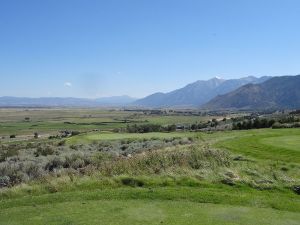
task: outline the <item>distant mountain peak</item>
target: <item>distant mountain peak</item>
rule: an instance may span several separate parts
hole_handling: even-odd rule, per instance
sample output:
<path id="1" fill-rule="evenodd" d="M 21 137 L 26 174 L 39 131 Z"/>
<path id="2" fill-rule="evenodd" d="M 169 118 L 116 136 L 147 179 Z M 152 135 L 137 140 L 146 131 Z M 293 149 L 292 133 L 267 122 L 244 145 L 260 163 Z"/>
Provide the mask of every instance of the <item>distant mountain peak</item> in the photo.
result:
<path id="1" fill-rule="evenodd" d="M 208 109 L 218 110 L 223 109 L 296 109 L 300 108 L 300 75 L 295 76 L 287 76 L 275 77 L 268 79 L 264 82 L 255 84 L 249 83 L 233 91 L 223 95 L 220 95 L 216 97 L 203 106 L 203 108 Z M 265 79 L 267 77 L 262 77 Z"/>
<path id="2" fill-rule="evenodd" d="M 217 76 L 213 78 L 208 80 L 199 80 L 193 83 L 187 85 L 182 88 L 173 91 L 168 93 L 156 93 L 148 96 L 142 99 L 138 100 L 133 104 L 137 106 L 158 108 L 169 107 L 198 107 L 206 103 L 215 97 L 219 95 L 225 94 L 234 90 L 246 84 L 251 83 L 260 83 L 270 78 L 264 77 L 265 78 L 246 77 L 239 79 L 235 79 L 227 80 Z"/>

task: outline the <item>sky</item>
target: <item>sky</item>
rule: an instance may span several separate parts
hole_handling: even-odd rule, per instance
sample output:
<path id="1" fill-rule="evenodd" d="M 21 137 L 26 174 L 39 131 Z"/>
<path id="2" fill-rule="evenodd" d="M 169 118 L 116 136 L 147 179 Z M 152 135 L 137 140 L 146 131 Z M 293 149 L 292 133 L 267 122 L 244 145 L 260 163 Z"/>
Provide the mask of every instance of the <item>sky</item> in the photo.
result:
<path id="1" fill-rule="evenodd" d="M 197 80 L 206 80 L 216 76 L 227 79 L 248 76 L 264 76 L 295 75 L 300 73 L 300 0 L 294 0 L 42 0 L 1 0 L 0 5 L 0 96 L 45 97 L 75 97 L 96 98 L 106 96 L 129 95 L 135 97 L 142 97 L 155 92 L 166 92 L 179 88 Z"/>

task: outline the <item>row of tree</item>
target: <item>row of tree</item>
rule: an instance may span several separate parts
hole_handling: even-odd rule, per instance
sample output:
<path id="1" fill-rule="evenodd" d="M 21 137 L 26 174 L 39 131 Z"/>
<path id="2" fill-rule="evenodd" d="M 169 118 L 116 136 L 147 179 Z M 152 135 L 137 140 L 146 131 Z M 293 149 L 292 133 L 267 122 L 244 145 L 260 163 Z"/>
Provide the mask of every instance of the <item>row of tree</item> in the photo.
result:
<path id="1" fill-rule="evenodd" d="M 141 124 L 139 125 L 135 124 L 133 125 L 128 125 L 126 129 L 127 132 L 130 133 L 142 133 L 159 132 L 171 132 L 176 131 L 176 125 L 172 125 L 164 126 L 156 124 Z"/>
<path id="2" fill-rule="evenodd" d="M 159 132 L 172 132 L 178 130 L 184 130 L 189 131 L 189 130 L 193 131 L 200 130 L 205 128 L 216 127 L 221 123 L 215 119 L 211 120 L 206 122 L 193 123 L 193 124 L 178 125 L 172 124 L 174 125 L 168 125 L 148 124 L 141 124 L 137 125 L 137 124 L 132 125 L 128 125 L 126 128 L 126 132 L 133 133 L 140 133 Z M 224 119 L 223 122 L 226 122 L 226 119 Z"/>
<path id="3" fill-rule="evenodd" d="M 255 129 L 264 128 L 268 128 L 272 127 L 275 122 L 276 122 L 275 119 L 259 118 L 258 117 L 253 119 L 248 119 L 241 121 L 237 122 L 233 122 L 232 127 L 233 130 L 242 130 Z"/>
<path id="4" fill-rule="evenodd" d="M 251 129 L 268 128 L 272 127 L 276 125 L 277 128 L 282 126 L 280 125 L 287 125 L 296 124 L 296 125 L 300 122 L 300 118 L 293 116 L 279 116 L 281 117 L 267 118 L 261 118 L 257 117 L 253 118 L 249 117 L 240 118 L 236 118 L 232 119 L 233 123 L 232 124 L 232 129 L 235 130 L 244 130 Z"/>

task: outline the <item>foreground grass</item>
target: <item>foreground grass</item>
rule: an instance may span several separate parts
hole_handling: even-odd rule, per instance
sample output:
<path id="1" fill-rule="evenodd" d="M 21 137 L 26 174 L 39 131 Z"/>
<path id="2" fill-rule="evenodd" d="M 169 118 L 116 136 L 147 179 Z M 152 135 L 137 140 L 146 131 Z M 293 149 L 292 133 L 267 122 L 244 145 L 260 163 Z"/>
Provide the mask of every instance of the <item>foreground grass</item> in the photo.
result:
<path id="1" fill-rule="evenodd" d="M 0 201 L 0 224 L 10 225 L 15 224 L 87 224 L 91 225 L 96 224 L 183 224 L 185 220 L 190 224 L 283 224 L 293 225 L 298 223 L 300 219 L 300 199 L 295 198 L 294 194 L 283 190 L 263 191 L 254 190 L 246 187 L 230 187 L 222 185 L 210 185 L 208 184 L 196 187 L 175 187 L 137 188 L 124 187 L 97 189 L 96 183 L 92 182 L 85 182 L 84 186 L 76 186 L 81 191 L 64 191 L 56 193 L 33 196 L 26 196 L 8 199 Z"/>
<path id="2" fill-rule="evenodd" d="M 9 209 L 1 211 L 1 217 L 4 222 L 0 222 L 0 224 L 7 225 L 15 225 L 19 224 L 28 225 L 36 224 L 37 225 L 71 225 L 121 224 L 181 224 L 202 224 L 225 225 L 233 224 L 250 225 L 254 224 L 275 225 L 296 225 L 300 219 L 299 214 L 290 212 L 281 212 L 271 209 L 260 209 L 248 207 L 238 207 L 227 205 L 201 204 L 192 202 L 151 200 L 106 200 L 94 201 L 78 201 L 59 203 L 54 205 L 30 206 Z"/>

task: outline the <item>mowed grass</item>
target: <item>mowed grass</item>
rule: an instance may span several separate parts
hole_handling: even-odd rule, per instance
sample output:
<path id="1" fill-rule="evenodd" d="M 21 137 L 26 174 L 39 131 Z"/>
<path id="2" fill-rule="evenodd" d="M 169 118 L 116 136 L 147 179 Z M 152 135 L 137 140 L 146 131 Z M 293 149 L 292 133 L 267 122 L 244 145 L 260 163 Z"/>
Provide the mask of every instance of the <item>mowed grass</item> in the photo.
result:
<path id="1" fill-rule="evenodd" d="M 33 225 L 31 224 L 39 225 L 87 225 L 110 224 L 128 224 L 132 225 L 149 224 L 170 224 L 174 225 L 181 224 L 231 225 L 233 224 L 248 225 L 258 224 L 271 225 L 299 225 L 300 215 L 292 212 L 279 212 L 273 209 L 262 209 L 247 207 L 241 207 L 226 205 L 204 204 L 189 202 L 146 200 L 103 200 L 99 201 L 80 201 L 59 203 L 54 205 L 30 206 L 21 207 L 8 209 L 1 211 L 1 216 L 0 225 Z"/>
<path id="2" fill-rule="evenodd" d="M 299 135 L 295 135 L 278 137 L 273 137 L 265 138 L 261 139 L 262 143 L 265 144 L 270 145 L 274 147 L 278 147 L 282 148 L 296 151 L 300 151 L 300 133 Z"/>
<path id="3" fill-rule="evenodd" d="M 300 129 L 294 128 L 296 129 L 265 129 L 245 131 L 236 131 L 230 132 L 225 135 L 226 140 L 216 143 L 216 147 L 220 148 L 224 148 L 236 154 L 240 154 L 245 156 L 249 156 L 255 159 L 266 160 L 279 161 L 283 161 L 289 163 L 300 163 Z M 222 133 L 220 133 L 215 136 L 222 135 Z"/>
<path id="4" fill-rule="evenodd" d="M 148 189 L 149 188 L 128 188 L 96 189 L 90 188 L 82 191 L 64 192 L 34 196 L 25 196 L 21 198 L 14 198 L 0 202 L 0 224 L 11 225 L 20 224 L 27 225 L 54 224 L 52 225 L 69 224 L 75 225 L 120 224 L 208 224 L 206 225 L 214 224 L 269 224 L 277 225 L 281 224 L 293 225 L 299 224 L 300 218 L 300 205 L 299 198 L 295 198 L 294 194 L 278 191 L 264 191 L 252 190 L 248 188 L 239 188 L 229 187 L 224 186 L 190 187 L 164 187 Z"/>
<path id="5" fill-rule="evenodd" d="M 196 136 L 192 133 L 186 132 L 180 132 L 162 133 L 158 132 L 146 133 L 118 133 L 102 132 L 98 132 L 96 133 L 92 133 L 81 135 L 75 136 L 68 139 L 67 143 L 71 144 L 88 143 L 95 141 L 102 141 L 117 140 L 132 139 L 136 140 L 141 139 L 149 139 L 153 138 L 162 139 L 168 138 L 185 137 L 189 137 Z"/>

